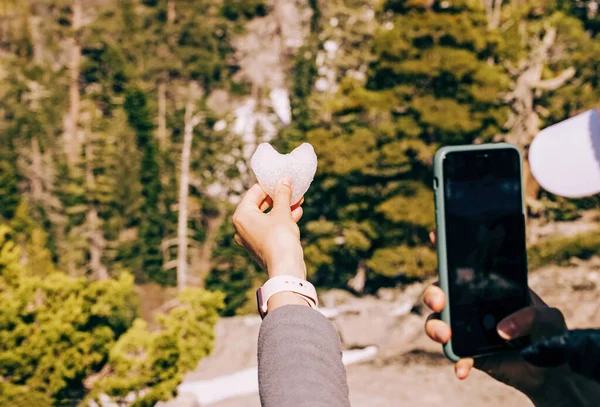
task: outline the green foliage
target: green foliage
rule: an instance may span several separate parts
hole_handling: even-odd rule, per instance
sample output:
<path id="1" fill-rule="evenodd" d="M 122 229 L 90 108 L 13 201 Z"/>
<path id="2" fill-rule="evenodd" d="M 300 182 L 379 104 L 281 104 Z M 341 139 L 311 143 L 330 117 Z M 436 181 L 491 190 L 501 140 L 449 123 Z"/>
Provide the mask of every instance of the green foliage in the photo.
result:
<path id="1" fill-rule="evenodd" d="M 437 265 L 436 253 L 428 247 L 416 247 L 400 246 L 398 247 L 378 249 L 367 262 L 367 266 L 376 273 L 384 276 L 393 277 L 400 275 L 421 278 L 434 275 Z"/>
<path id="2" fill-rule="evenodd" d="M 15 407 L 29 407 L 33 406 L 40 407 L 53 407 L 52 399 L 42 392 L 32 390 L 24 386 L 20 386 L 5 382 L 0 384 L 0 405 Z"/>
<path id="3" fill-rule="evenodd" d="M 250 309 L 254 312 L 254 289 L 257 282 L 261 283 L 266 281 L 266 275 L 246 254 L 243 249 L 238 246 L 234 240 L 235 230 L 231 221 L 225 221 L 221 226 L 212 256 L 214 266 L 206 277 L 205 283 L 208 290 L 221 292 L 225 294 L 224 306 L 220 313 L 224 316 L 233 316 L 240 313 L 247 309 L 246 304 L 251 305 Z"/>
<path id="4" fill-rule="evenodd" d="M 149 332 L 147 323 L 140 319 L 136 320 L 131 328 L 119 339 L 111 350 L 108 362 L 111 374 L 97 383 L 94 390 L 95 394 L 105 393 L 119 402 L 124 400 L 131 392 L 139 396 L 132 406 L 152 406 L 161 400 L 167 400 L 173 396 L 185 373 L 195 368 L 200 360 L 211 352 L 214 339 L 213 327 L 216 323 L 219 311 L 223 306 L 223 296 L 218 293 L 212 293 L 198 289 L 187 289 L 178 295 L 179 304 L 167 314 L 158 316 L 158 329 Z"/>
<path id="5" fill-rule="evenodd" d="M 174 276 L 166 273 L 162 268 L 163 261 L 160 246 L 164 235 L 163 226 L 163 214 L 161 214 L 159 206 L 162 187 L 161 185 L 157 146 L 152 134 L 154 127 L 145 94 L 139 88 L 127 92 L 124 104 L 124 108 L 127 114 L 129 124 L 136 133 L 137 146 L 142 152 L 140 168 L 140 183 L 142 187 L 142 195 L 143 199 L 139 236 L 139 248 L 133 253 L 140 256 L 140 261 L 143 272 L 140 277 L 163 284 L 174 284 Z"/>
<path id="6" fill-rule="evenodd" d="M 434 227 L 434 204 L 430 186 L 432 157 L 439 145 L 470 143 L 476 140 L 488 141 L 503 131 L 507 110 L 501 97 L 509 90 L 509 77 L 496 63 L 504 42 L 498 33 L 489 29 L 482 7 L 475 1 L 452 2 L 448 9 L 418 1 L 387 2 L 381 24 L 371 37 L 364 33 L 361 60 L 372 61 L 364 81 L 348 77 L 341 79 L 337 93 L 323 102 L 320 122 L 313 124 L 306 137 L 313 144 L 319 158 L 318 175 L 307 198 L 305 238 L 308 269 L 318 284 L 343 286 L 364 263 L 374 284 L 382 284 L 381 278 L 419 278 L 432 274 L 436 267 L 435 253 L 428 247 L 428 231 Z M 339 63 L 346 68 L 346 58 Z M 348 39 L 341 37 L 338 41 L 342 43 Z"/>
<path id="7" fill-rule="evenodd" d="M 560 10 L 581 20 L 584 24 L 585 29 L 595 35 L 600 31 L 600 16 L 597 11 L 598 5 L 598 0 L 556 0 L 558 6 Z"/>
<path id="8" fill-rule="evenodd" d="M 11 219 L 14 215 L 20 201 L 20 197 L 18 189 L 18 182 L 15 170 L 9 162 L 5 161 L 0 161 L 0 217 L 6 219 Z"/>
<path id="9" fill-rule="evenodd" d="M 58 403 L 79 397 L 84 393 L 83 380 L 88 376 L 102 367 L 114 342 L 129 326 L 135 315 L 136 306 L 133 302 L 133 279 L 124 273 L 118 280 L 90 282 L 83 278 L 73 278 L 60 273 L 54 273 L 43 277 L 29 276 L 19 263 L 20 251 L 13 242 L 7 239 L 10 231 L 6 226 L 0 226 L 0 374 L 6 383 L 33 391 L 31 398 L 38 398 L 42 403 L 46 396 Z M 15 391 L 19 390 L 12 387 L 5 397 L 14 397 Z"/>
<path id="10" fill-rule="evenodd" d="M 534 270 L 552 264 L 563 264 L 567 263 L 573 258 L 588 259 L 600 253 L 600 232 L 595 231 L 585 233 L 573 236 L 561 237 L 553 238 L 544 242 L 534 245 L 528 248 L 528 261 L 530 270 Z"/>
<path id="11" fill-rule="evenodd" d="M 264 16 L 267 11 L 267 6 L 263 0 L 224 0 L 222 7 L 222 13 L 228 20 L 237 20 L 241 18 L 245 18 L 248 19 L 259 16 Z"/>

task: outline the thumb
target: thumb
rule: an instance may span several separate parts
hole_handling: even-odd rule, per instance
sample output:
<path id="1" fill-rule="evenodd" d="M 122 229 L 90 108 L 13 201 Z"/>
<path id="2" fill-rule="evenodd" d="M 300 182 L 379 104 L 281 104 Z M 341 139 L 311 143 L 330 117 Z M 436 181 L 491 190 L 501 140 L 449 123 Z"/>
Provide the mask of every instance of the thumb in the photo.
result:
<path id="1" fill-rule="evenodd" d="M 273 212 L 277 214 L 284 214 L 291 217 L 291 202 L 293 181 L 290 176 L 285 176 L 278 180 L 273 199 Z"/>
<path id="2" fill-rule="evenodd" d="M 566 330 L 566 324 L 563 315 L 558 309 L 547 307 L 532 306 L 523 309 L 509 316 L 500 322 L 497 327 L 498 332 L 501 337 L 506 340 L 511 340 L 530 335 L 532 336 L 534 340 L 551 336 L 562 333 Z"/>

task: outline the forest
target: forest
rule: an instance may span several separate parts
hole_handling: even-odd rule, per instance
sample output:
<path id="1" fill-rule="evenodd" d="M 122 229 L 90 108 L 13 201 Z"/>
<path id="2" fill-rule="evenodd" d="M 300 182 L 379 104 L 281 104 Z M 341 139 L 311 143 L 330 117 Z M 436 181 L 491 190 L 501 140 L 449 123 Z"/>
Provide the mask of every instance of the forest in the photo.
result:
<path id="1" fill-rule="evenodd" d="M 318 173 L 305 199 L 301 231 L 310 280 L 321 289 L 342 288 L 360 295 L 436 275 L 436 257 L 427 235 L 435 226 L 431 182 L 433 153 L 443 145 L 508 141 L 524 152 L 540 129 L 600 105 L 600 16 L 596 0 L 0 0 L 0 405 L 77 406 L 106 395 L 124 405 L 149 406 L 172 397 L 184 374 L 212 350 L 217 317 L 254 312 L 254 291 L 267 277 L 236 245 L 230 217 L 243 192 L 255 182 L 248 163 L 258 143 L 268 140 L 283 153 L 306 141 L 313 145 L 319 159 Z M 551 196 L 534 182 L 525 159 L 525 191 L 529 218 L 546 222 L 576 220 L 582 211 L 597 207 L 598 197 L 574 201 Z M 576 239 L 561 239 L 544 246 L 532 244 L 529 255 L 533 268 L 600 250 L 600 233 L 591 233 Z M 171 287 L 179 294 L 149 322 L 140 317 L 139 286 Z"/>

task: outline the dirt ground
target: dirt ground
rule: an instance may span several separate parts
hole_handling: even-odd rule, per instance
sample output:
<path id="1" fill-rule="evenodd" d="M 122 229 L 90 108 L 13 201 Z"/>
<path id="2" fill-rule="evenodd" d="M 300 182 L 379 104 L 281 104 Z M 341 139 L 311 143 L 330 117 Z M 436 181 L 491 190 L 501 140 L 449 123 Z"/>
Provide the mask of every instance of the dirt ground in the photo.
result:
<path id="1" fill-rule="evenodd" d="M 405 343 L 394 352 L 384 349 L 372 360 L 347 367 L 352 406 L 357 407 L 417 406 L 472 407 L 526 407 L 532 405 L 527 398 L 510 388 L 493 380 L 483 373 L 475 372 L 465 381 L 458 381 L 453 374 L 453 367 L 442 355 L 440 347 L 430 341 L 421 333 Z M 600 256 L 585 262 L 575 261 L 567 267 L 548 267 L 532 274 L 530 278 L 530 285 L 549 305 L 558 307 L 565 315 L 570 328 L 600 327 Z M 210 357 L 202 361 L 198 369 L 186 377 L 186 382 L 213 378 L 256 365 L 256 342 L 260 321 L 246 318 L 228 318 L 218 324 L 216 348 Z M 260 407 L 258 395 L 250 395 L 226 400 L 212 405 L 216 407 Z M 425 312 L 417 317 L 413 316 L 412 324 L 422 325 L 426 316 Z"/>
<path id="2" fill-rule="evenodd" d="M 532 406 L 528 399 L 514 390 L 491 379 L 482 373 L 476 372 L 467 380 L 462 382 L 455 379 L 452 367 L 440 353 L 432 355 L 418 354 L 408 355 L 402 360 L 398 360 L 386 366 L 378 366 L 372 363 L 365 363 L 347 367 L 352 407 L 360 407 L 419 406 L 424 407 L 509 407 Z M 258 394 L 229 400 L 212 405 L 216 407 L 260 407 Z"/>

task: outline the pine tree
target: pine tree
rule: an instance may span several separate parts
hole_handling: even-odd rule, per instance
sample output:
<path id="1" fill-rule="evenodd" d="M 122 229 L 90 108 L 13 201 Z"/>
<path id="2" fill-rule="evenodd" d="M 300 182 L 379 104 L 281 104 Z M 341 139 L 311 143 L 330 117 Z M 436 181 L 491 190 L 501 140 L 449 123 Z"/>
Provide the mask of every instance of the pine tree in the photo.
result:
<path id="1" fill-rule="evenodd" d="M 142 260 L 141 264 L 143 273 L 149 280 L 158 282 L 162 284 L 170 284 L 174 283 L 174 278 L 163 271 L 163 260 L 161 250 L 161 244 L 163 237 L 163 221 L 159 206 L 160 202 L 161 186 L 158 162 L 158 149 L 152 133 L 154 128 L 151 118 L 151 113 L 147 105 L 146 96 L 141 90 L 135 89 L 128 92 L 124 104 L 124 108 L 127 113 L 129 124 L 136 132 L 138 149 L 142 151 L 140 171 L 140 180 L 144 202 L 142 208 L 143 217 L 140 224 L 139 236 L 142 245 L 139 252 Z"/>
<path id="2" fill-rule="evenodd" d="M 598 91 L 596 75 L 598 65 L 594 57 L 599 51 L 598 45 L 585 30 L 580 20 L 565 13 L 575 13 L 576 9 L 568 7 L 562 2 L 542 0 L 525 2 L 512 1 L 504 8 L 500 26 L 508 27 L 501 32 L 506 41 L 506 46 L 501 55 L 513 82 L 512 89 L 506 98 L 512 105 L 512 111 L 507 125 L 509 132 L 506 139 L 520 147 L 525 154 L 534 137 L 542 128 L 598 105 Z M 525 196 L 531 210 L 534 214 L 540 210 L 538 201 L 540 190 L 529 169 L 526 153 L 524 161 Z M 519 25 L 504 23 L 519 20 Z"/>
<path id="3" fill-rule="evenodd" d="M 367 49 L 370 54 L 356 60 L 373 61 L 364 78 L 349 74 L 348 58 L 341 61 L 346 77 L 341 80 L 337 92 L 324 103 L 317 127 L 308 133 L 307 138 L 315 147 L 319 160 L 318 176 L 307 198 L 307 246 L 305 251 L 310 270 L 319 284 L 345 285 L 352 276 L 350 287 L 362 292 L 366 278 L 373 287 L 400 278 L 422 277 L 435 271 L 435 254 L 426 246 L 428 231 L 435 227 L 431 186 L 431 157 L 439 145 L 489 141 L 501 133 L 508 111 L 501 99 L 508 89 L 509 79 L 496 59 L 504 44 L 498 32 L 489 28 L 484 11 L 478 2 L 462 1 L 447 3 L 388 1 L 380 18 L 380 23 Z M 311 207 L 320 208 L 318 213 L 309 211 Z"/>

